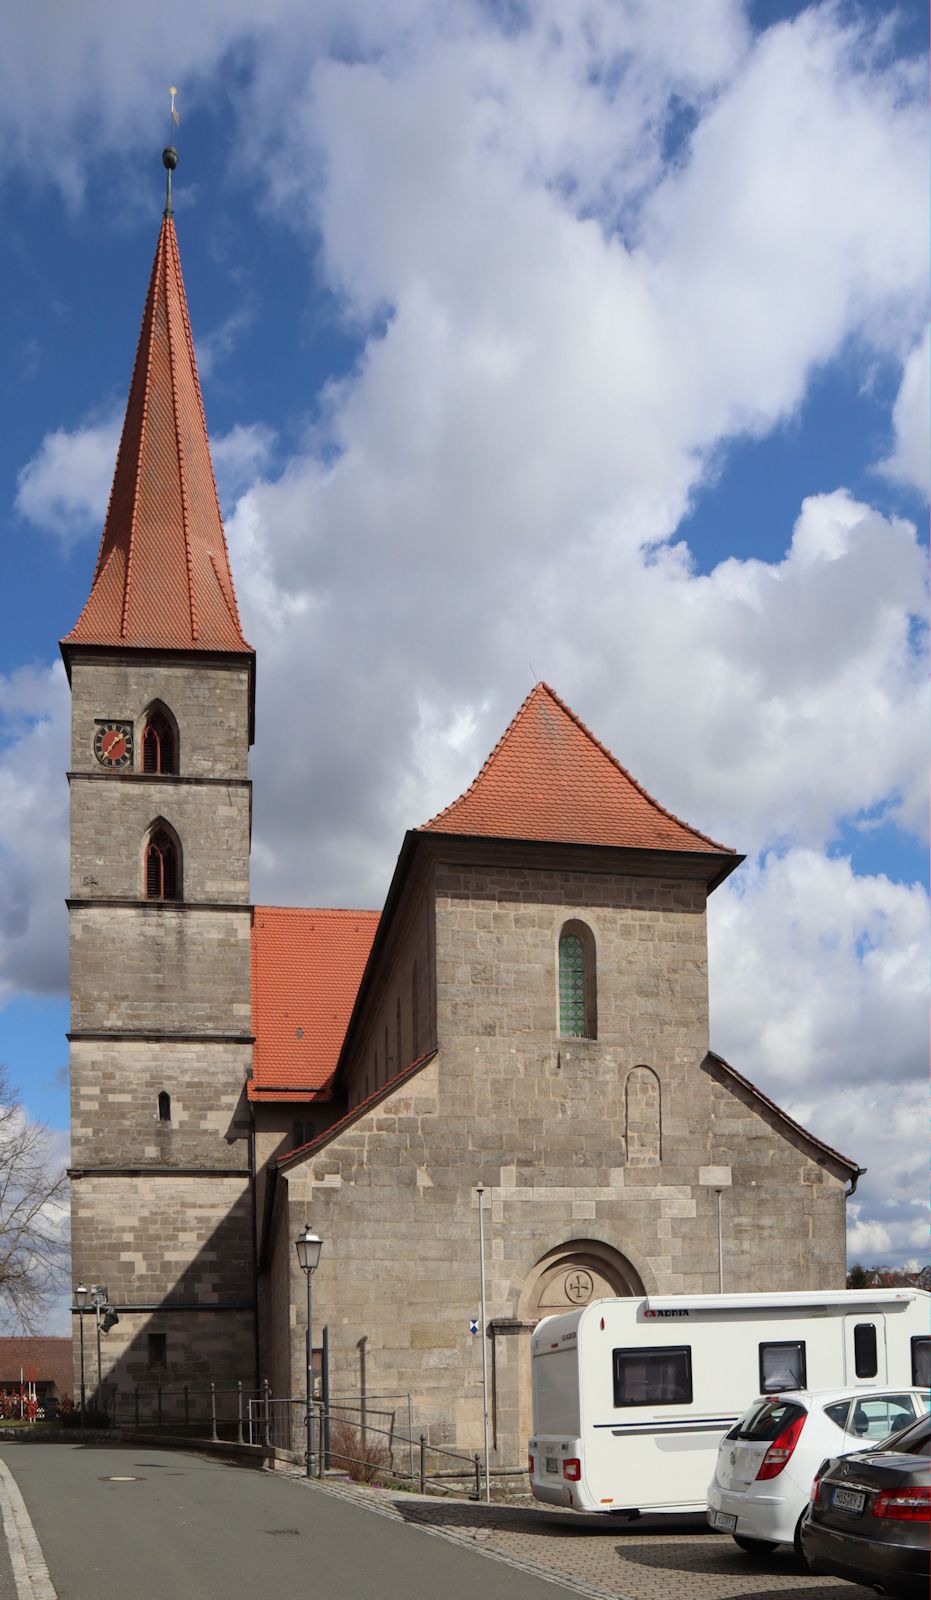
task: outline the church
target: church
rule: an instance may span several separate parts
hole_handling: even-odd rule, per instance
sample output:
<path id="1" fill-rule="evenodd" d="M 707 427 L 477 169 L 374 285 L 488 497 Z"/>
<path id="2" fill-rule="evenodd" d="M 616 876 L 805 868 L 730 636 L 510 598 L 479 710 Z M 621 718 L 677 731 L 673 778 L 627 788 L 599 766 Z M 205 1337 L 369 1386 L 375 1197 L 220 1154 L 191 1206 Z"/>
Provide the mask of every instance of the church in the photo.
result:
<path id="1" fill-rule="evenodd" d="M 109 505 L 87 603 L 61 646 L 73 698 L 69 786 L 73 1282 L 104 1283 L 120 1320 L 104 1343 L 104 1381 L 129 1395 L 136 1385 L 233 1384 L 303 1395 L 307 1298 L 293 1242 L 308 1224 L 324 1242 L 314 1280 L 313 1345 L 326 1327 L 328 1392 L 343 1399 L 410 1395 L 415 1426 L 434 1444 L 470 1452 L 482 1446 L 482 1341 L 489 1364 L 493 1464 L 522 1466 L 529 1429 L 529 1336 L 541 1316 L 607 1294 L 842 1287 L 845 1280 L 845 1201 L 862 1169 L 788 1116 L 709 1046 L 706 901 L 743 858 L 663 809 L 545 682 L 535 685 L 467 791 L 404 837 L 381 911 L 253 906 L 249 881 L 256 658 L 243 633 L 215 484 L 169 191 L 147 294 Z M 484 1187 L 486 1322 L 479 1319 L 478 1187 Z"/>

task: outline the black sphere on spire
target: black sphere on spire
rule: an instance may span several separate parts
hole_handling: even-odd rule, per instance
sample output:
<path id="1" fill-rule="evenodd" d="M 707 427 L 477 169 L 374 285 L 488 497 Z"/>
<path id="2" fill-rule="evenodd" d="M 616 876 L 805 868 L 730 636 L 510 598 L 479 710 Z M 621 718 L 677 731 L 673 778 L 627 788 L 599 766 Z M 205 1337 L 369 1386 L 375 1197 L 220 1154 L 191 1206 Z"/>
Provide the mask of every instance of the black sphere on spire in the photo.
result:
<path id="1" fill-rule="evenodd" d="M 162 151 L 162 161 L 165 168 L 170 172 L 176 169 L 179 159 L 177 150 L 173 146 L 169 145 Z"/>

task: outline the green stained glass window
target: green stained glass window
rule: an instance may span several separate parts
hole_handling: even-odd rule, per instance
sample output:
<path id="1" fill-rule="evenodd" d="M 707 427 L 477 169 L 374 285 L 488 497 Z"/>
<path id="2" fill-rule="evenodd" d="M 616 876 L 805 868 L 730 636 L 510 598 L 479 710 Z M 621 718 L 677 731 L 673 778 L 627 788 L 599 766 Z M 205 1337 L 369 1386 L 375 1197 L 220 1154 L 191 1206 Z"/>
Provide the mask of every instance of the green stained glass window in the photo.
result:
<path id="1" fill-rule="evenodd" d="M 585 1037 L 587 1033 L 585 995 L 585 967 L 582 940 L 572 933 L 562 936 L 559 942 L 559 994 L 560 1034 L 566 1036 Z"/>

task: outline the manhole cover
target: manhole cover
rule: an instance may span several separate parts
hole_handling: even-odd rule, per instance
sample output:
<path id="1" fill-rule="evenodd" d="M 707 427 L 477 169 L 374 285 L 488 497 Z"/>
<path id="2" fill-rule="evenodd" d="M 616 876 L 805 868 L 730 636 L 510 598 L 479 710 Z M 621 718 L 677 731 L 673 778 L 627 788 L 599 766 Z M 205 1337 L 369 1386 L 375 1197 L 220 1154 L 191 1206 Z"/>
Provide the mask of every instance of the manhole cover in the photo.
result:
<path id="1" fill-rule="evenodd" d="M 141 1476 L 121 1475 L 103 1476 L 99 1481 L 115 1483 L 129 1482 L 146 1481 Z"/>

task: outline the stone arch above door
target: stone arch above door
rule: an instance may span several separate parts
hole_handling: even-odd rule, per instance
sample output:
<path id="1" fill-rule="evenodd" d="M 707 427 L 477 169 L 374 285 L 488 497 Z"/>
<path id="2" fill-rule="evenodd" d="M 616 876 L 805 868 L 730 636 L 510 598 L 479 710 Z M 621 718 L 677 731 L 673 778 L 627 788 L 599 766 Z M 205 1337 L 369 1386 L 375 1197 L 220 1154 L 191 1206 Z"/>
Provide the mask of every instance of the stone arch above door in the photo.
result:
<path id="1" fill-rule="evenodd" d="M 598 1298 L 644 1294 L 645 1290 L 642 1279 L 631 1262 L 619 1251 L 601 1241 L 589 1239 L 566 1241 L 541 1257 L 528 1275 L 520 1299 L 520 1321 L 534 1324 L 544 1316 L 579 1308 Z"/>

